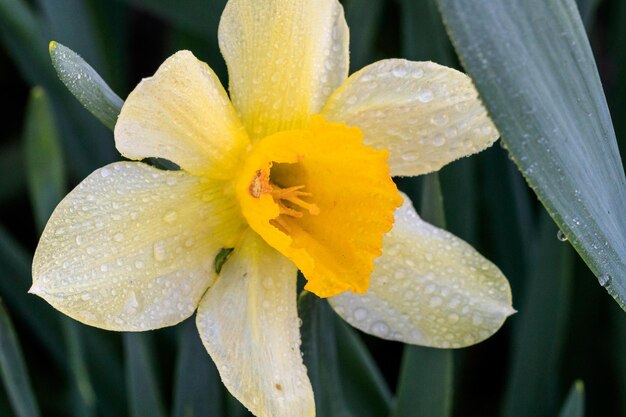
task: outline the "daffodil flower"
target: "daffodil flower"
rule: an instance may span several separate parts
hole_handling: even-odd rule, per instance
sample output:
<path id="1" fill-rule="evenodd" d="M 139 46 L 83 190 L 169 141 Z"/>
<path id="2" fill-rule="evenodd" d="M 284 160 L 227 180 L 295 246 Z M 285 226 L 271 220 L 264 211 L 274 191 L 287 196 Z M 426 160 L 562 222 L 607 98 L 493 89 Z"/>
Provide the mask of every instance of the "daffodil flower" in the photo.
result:
<path id="1" fill-rule="evenodd" d="M 509 284 L 499 270 L 462 240 L 419 219 L 408 198 L 398 192 L 390 176 L 413 176 L 435 171 L 450 162 L 488 147 L 499 137 L 467 75 L 433 63 L 391 59 L 375 63 L 348 77 L 348 29 L 338 0 L 229 0 L 221 19 L 218 42 L 228 66 L 230 99 L 211 69 L 184 50 L 166 60 L 153 77 L 143 80 L 127 98 L 115 128 L 116 149 L 132 161 L 157 156 L 177 163 L 180 171 L 162 171 L 140 162 L 117 162 L 95 171 L 61 202 L 49 220 L 34 257 L 32 291 L 64 313 L 84 323 L 113 331 L 142 331 L 176 324 L 195 313 L 200 335 L 228 390 L 257 416 L 314 416 L 315 410 L 313 392 L 302 360 L 296 302 L 296 277 L 299 268 L 307 280 L 306 289 L 328 300 L 337 313 L 358 329 L 386 339 L 443 348 L 471 345 L 491 336 L 512 312 Z M 226 248 L 235 248 L 222 267 L 216 269 L 215 258 Z"/>

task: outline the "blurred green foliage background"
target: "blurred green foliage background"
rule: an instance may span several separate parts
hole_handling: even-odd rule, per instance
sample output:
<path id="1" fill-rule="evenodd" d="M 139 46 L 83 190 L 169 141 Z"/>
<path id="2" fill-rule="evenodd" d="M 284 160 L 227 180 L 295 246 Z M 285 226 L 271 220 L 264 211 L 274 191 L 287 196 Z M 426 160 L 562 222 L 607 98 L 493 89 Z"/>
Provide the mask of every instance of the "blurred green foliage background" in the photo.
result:
<path id="1" fill-rule="evenodd" d="M 137 335 L 106 332 L 74 322 L 26 291 L 30 285 L 30 264 L 37 239 L 52 209 L 62 196 L 93 170 L 118 159 L 111 132 L 81 106 L 58 79 L 48 57 L 47 43 L 54 39 L 80 54 L 123 99 L 142 78 L 152 75 L 163 60 L 177 50 L 188 49 L 211 66 L 227 85 L 226 70 L 217 45 L 217 24 L 226 0 L 0 0 L 0 90 L 4 94 L 0 131 L 0 298 L 0 370 L 5 389 L 0 389 L 0 416 L 244 416 L 248 413 L 222 387 L 217 372 L 201 344 L 192 319 L 172 328 Z M 303 348 L 321 417 L 556 416 L 626 416 L 626 315 L 606 292 L 568 244 L 557 238 L 557 229 L 501 146 L 497 145 L 481 154 L 450 164 L 438 174 L 398 183 L 430 222 L 441 224 L 467 241 L 502 269 L 511 282 L 515 307 L 519 310 L 494 337 L 476 346 L 454 352 L 406 346 L 365 336 L 337 319 L 324 300 L 306 298 L 301 301 Z M 344 0 L 346 15 L 351 31 L 351 72 L 379 59 L 391 57 L 433 61 L 460 69 L 434 0 Z M 624 0 L 579 0 L 578 4 L 589 35 L 623 154 L 626 137 L 626 4 Z"/>

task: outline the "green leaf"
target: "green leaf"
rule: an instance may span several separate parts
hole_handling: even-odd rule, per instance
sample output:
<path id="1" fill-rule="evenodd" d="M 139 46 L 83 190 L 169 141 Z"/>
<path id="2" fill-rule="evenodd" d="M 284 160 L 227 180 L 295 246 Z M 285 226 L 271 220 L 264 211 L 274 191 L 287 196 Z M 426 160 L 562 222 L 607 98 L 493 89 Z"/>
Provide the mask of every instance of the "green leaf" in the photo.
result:
<path id="1" fill-rule="evenodd" d="M 335 323 L 338 363 L 340 367 L 339 372 L 346 401 L 358 417 L 375 417 L 387 415 L 390 409 L 392 397 L 389 388 L 375 362 L 356 330 L 337 316 L 333 315 Z"/>
<path id="2" fill-rule="evenodd" d="M 95 26 L 94 24 L 95 16 L 89 12 L 89 4 L 83 0 L 36 0 L 42 13 L 42 19 L 47 25 L 48 33 L 55 39 L 84 55 L 86 59 L 98 68 L 102 68 L 102 57 L 100 53 L 100 45 L 96 39 Z"/>
<path id="3" fill-rule="evenodd" d="M 49 46 L 49 50 L 53 65 L 59 77 L 73 95 L 77 98 L 80 103 L 106 126 L 113 130 L 123 103 L 122 99 L 117 96 L 92 67 L 88 64 L 77 54 L 68 48 L 56 42 L 52 41 Z"/>
<path id="4" fill-rule="evenodd" d="M 530 246 L 529 273 L 525 280 L 526 286 L 519 308 L 520 312 L 510 320 L 515 327 L 512 345 L 512 358 L 510 362 L 503 414 L 508 417 L 540 416 L 555 415 L 558 406 L 555 402 L 558 385 L 558 376 L 567 332 L 567 315 L 570 303 L 573 268 L 573 258 L 570 245 L 557 239 L 557 230 L 550 218 L 545 213 L 541 219 L 539 232 Z"/>
<path id="5" fill-rule="evenodd" d="M 9 140 L 9 144 L 0 148 L 0 203 L 5 203 L 18 197 L 25 189 L 25 179 L 23 174 L 24 166 L 21 147 Z"/>
<path id="6" fill-rule="evenodd" d="M 404 351 L 398 384 L 396 401 L 391 417 L 419 417 L 423 416 L 436 417 L 450 417 L 452 410 L 453 371 L 453 351 L 406 345 Z"/>
<path id="7" fill-rule="evenodd" d="M 446 226 L 442 192 L 438 173 L 433 173 L 423 177 L 422 192 L 420 206 L 420 216 L 426 221 L 440 228 L 445 228 Z"/>
<path id="8" fill-rule="evenodd" d="M 36 87 L 31 92 L 30 98 L 26 112 L 26 122 L 24 132 L 24 141 L 26 164 L 26 172 L 32 204 L 35 214 L 35 219 L 40 233 L 53 210 L 64 195 L 65 183 L 65 173 L 62 152 L 60 146 L 58 133 L 55 124 L 51 105 L 42 87 Z"/>
<path id="9" fill-rule="evenodd" d="M 0 39 L 19 68 L 25 79 L 33 86 L 39 85 L 45 87 L 55 108 L 55 113 L 67 154 L 72 162 L 69 166 L 75 176 L 81 179 L 97 168 L 112 161 L 115 156 L 113 141 L 104 139 L 111 134 L 83 111 L 58 80 L 50 63 L 47 49 L 48 39 L 44 32 L 45 25 L 23 0 L 0 0 Z"/>
<path id="10" fill-rule="evenodd" d="M 61 322 L 67 347 L 67 355 L 70 364 L 69 371 L 72 382 L 72 403 L 74 414 L 78 417 L 88 417 L 96 415 L 96 397 L 87 366 L 82 335 L 82 329 L 80 324 L 67 317 L 63 317 Z"/>
<path id="11" fill-rule="evenodd" d="M 358 70 L 374 61 L 373 51 L 375 50 L 374 45 L 380 22 L 380 17 L 384 2 L 383 0 L 350 0 L 346 3 L 345 10 L 345 15 L 350 31 L 350 66 L 353 72 Z"/>
<path id="12" fill-rule="evenodd" d="M 11 309 L 29 326 L 35 336 L 43 345 L 54 360 L 62 366 L 66 366 L 67 360 L 63 351 L 63 344 L 60 329 L 55 311 L 45 301 L 27 293 L 31 283 L 30 257 L 15 239 L 11 237 L 4 228 L 0 225 L 0 295 Z"/>
<path id="13" fill-rule="evenodd" d="M 326 301 L 305 290 L 299 297 L 298 306 L 299 315 L 302 320 L 302 351 L 315 396 L 317 415 L 321 417 L 378 417 L 388 414 L 391 400 L 391 394 L 388 387 L 369 352 L 355 330 L 336 315 Z"/>
<path id="14" fill-rule="evenodd" d="M 41 31 L 41 24 L 23 0 L 0 0 L 0 37 L 24 76 L 31 84 L 48 85 L 52 84 L 54 80 L 54 74 L 47 64 L 44 35 Z"/>
<path id="15" fill-rule="evenodd" d="M 201 342 L 194 319 L 189 319 L 181 326 L 178 355 L 174 385 L 174 396 L 173 417 L 219 417 L 224 416 L 222 400 L 222 386 L 218 372 L 215 366 Z"/>
<path id="16" fill-rule="evenodd" d="M 401 10 L 402 46 L 403 44 L 402 52 L 404 57 L 411 60 L 420 61 L 433 61 L 446 66 L 453 66 L 454 60 L 452 46 L 449 41 L 437 7 L 436 0 L 400 0 Z"/>
<path id="17" fill-rule="evenodd" d="M 130 417 L 141 417 L 145 416 L 158 417 L 164 417 L 165 413 L 158 387 L 154 365 L 148 342 L 149 335 L 145 333 L 124 333 L 123 337 L 125 356 L 125 363 L 127 375 L 127 385 Z"/>
<path id="18" fill-rule="evenodd" d="M 602 87 L 583 25 L 573 0 L 557 1 L 531 0 L 520 2 L 501 0 L 439 0 L 442 13 L 452 40 L 466 68 L 472 77 L 491 115 L 516 163 L 550 214 L 598 279 L 622 308 L 626 309 L 626 207 L 625 177 Z"/>
<path id="19" fill-rule="evenodd" d="M 7 391 L 14 411 L 18 417 L 36 417 L 40 415 L 38 406 L 32 390 L 31 385 L 23 355 L 14 329 L 8 314 L 1 300 L 0 301 L 0 371 L 4 385 Z"/>
<path id="20" fill-rule="evenodd" d="M 150 0 L 123 0 L 129 4 L 147 10 L 164 19 L 172 25 L 204 35 L 208 35 L 213 27 L 217 28 L 217 23 L 225 5 L 225 0 L 186 0 L 183 8 L 178 0 L 162 0 L 158 1 Z"/>
<path id="21" fill-rule="evenodd" d="M 301 328 L 302 342 L 302 351 L 315 396 L 316 412 L 319 417 L 353 417 L 357 416 L 349 406 L 344 395 L 340 375 L 340 364 L 338 359 L 333 312 L 327 302 L 306 291 L 300 295 L 298 302 L 299 316 L 302 320 L 303 324 Z"/>
<path id="22" fill-rule="evenodd" d="M 65 173 L 62 154 L 59 141 L 59 136 L 55 125 L 51 105 L 44 90 L 39 87 L 32 89 L 27 109 L 26 124 L 24 135 L 26 164 L 26 170 L 33 209 L 35 213 L 35 221 L 41 233 L 50 215 L 64 195 L 65 183 Z M 73 381 L 73 394 L 75 398 L 72 402 L 77 416 L 85 416 L 95 415 L 95 397 L 87 369 L 80 330 L 77 323 L 67 318 L 62 318 L 61 323 L 68 352 L 70 377 Z"/>
<path id="23" fill-rule="evenodd" d="M 585 406 L 585 394 L 584 385 L 582 381 L 578 380 L 574 382 L 571 388 L 560 412 L 558 417 L 584 417 L 585 414 L 584 410 Z"/>
<path id="24" fill-rule="evenodd" d="M 580 14 L 587 30 L 589 32 L 593 25 L 597 9 L 601 1 L 602 0 L 577 0 L 577 3 Z"/>
<path id="25" fill-rule="evenodd" d="M 443 417 L 450 416 L 452 411 L 453 371 L 453 354 L 451 350 L 438 349 L 407 345 L 404 349 L 398 384 L 396 402 L 391 417 L 418 417 L 422 416 Z M 420 214 L 423 219 L 438 227 L 445 227 L 445 218 L 442 193 L 438 173 L 426 175 L 423 182 L 420 209 Z"/>

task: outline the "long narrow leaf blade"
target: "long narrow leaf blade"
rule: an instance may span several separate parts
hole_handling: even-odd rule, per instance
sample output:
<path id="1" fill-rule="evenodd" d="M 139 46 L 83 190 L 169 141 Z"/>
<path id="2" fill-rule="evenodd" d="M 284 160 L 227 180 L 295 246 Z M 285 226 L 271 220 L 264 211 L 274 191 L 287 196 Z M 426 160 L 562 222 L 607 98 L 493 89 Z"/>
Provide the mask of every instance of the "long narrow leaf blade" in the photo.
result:
<path id="1" fill-rule="evenodd" d="M 26 164 L 26 172 L 31 200 L 39 232 L 41 232 L 53 210 L 64 195 L 65 179 L 65 172 L 58 132 L 55 125 L 52 107 L 47 96 L 41 87 L 35 87 L 32 91 L 28 105 L 24 136 L 24 141 Z"/>
<path id="2" fill-rule="evenodd" d="M 582 381 L 576 380 L 572 386 L 569 392 L 565 402 L 559 414 L 559 417 L 584 417 L 585 398 L 584 394 L 584 385 Z"/>
<path id="3" fill-rule="evenodd" d="M 557 231 L 550 219 L 544 214 L 535 241 L 530 244 L 529 273 L 525 280 L 526 286 L 519 314 L 511 319 L 516 326 L 513 338 L 513 349 L 508 382 L 505 397 L 504 416 L 511 417 L 538 416 L 554 415 L 559 407 L 555 402 L 559 371 L 567 334 L 567 315 L 570 303 L 573 262 L 572 252 L 568 244 L 557 239 Z"/>
<path id="4" fill-rule="evenodd" d="M 57 129 L 54 122 L 52 106 L 44 90 L 37 86 L 32 91 L 27 110 L 26 126 L 24 135 L 26 164 L 26 171 L 32 204 L 39 232 L 41 232 L 52 212 L 64 195 L 65 181 L 65 173 L 62 152 Z M 68 351 L 70 376 L 74 382 L 73 389 L 75 415 L 83 417 L 95 415 L 95 396 L 87 369 L 81 335 L 77 323 L 67 318 L 63 318 L 61 323 Z"/>
<path id="5" fill-rule="evenodd" d="M 148 336 L 143 333 L 125 333 L 123 336 L 125 354 L 127 377 L 127 385 L 129 405 L 129 413 L 130 417 L 140 417 L 144 416 L 159 417 L 165 417 L 164 409 L 161 398 L 159 394 L 156 376 L 148 346 Z"/>
<path id="6" fill-rule="evenodd" d="M 176 417 L 220 417 L 224 415 L 222 400 L 222 387 L 217 369 L 211 360 L 200 339 L 194 320 L 190 319 L 183 324 L 181 329 L 174 389 L 174 407 L 172 415 Z"/>
<path id="7" fill-rule="evenodd" d="M 439 0 L 440 8 L 455 47 L 477 87 L 514 160 L 550 214 L 603 285 L 622 307 L 626 310 L 626 182 L 613 128 L 597 70 L 583 25 L 573 0 L 554 1 L 536 0 L 513 2 L 506 0 Z"/>
<path id="8" fill-rule="evenodd" d="M 38 406 L 32 390 L 23 355 L 20 348 L 15 331 L 3 304 L 0 299 L 0 371 L 4 385 L 8 393 L 14 411 L 18 417 L 37 417 L 40 415 Z"/>
<path id="9" fill-rule="evenodd" d="M 94 69 L 72 50 L 56 42 L 52 41 L 49 46 L 49 50 L 53 65 L 59 77 L 73 95 L 77 98 L 80 103 L 108 128 L 113 129 L 124 101 L 112 91 L 112 90 Z"/>

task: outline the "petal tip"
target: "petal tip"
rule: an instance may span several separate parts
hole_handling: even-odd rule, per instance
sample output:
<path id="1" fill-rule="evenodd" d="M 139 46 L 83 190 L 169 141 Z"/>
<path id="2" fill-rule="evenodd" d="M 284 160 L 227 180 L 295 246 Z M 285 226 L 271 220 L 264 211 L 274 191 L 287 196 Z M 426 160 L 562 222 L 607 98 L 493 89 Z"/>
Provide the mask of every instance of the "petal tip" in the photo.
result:
<path id="1" fill-rule="evenodd" d="M 505 315 L 505 317 L 509 317 L 517 313 L 518 311 L 513 307 L 509 305 L 505 305 L 507 306 L 503 307 L 503 311 Z"/>

